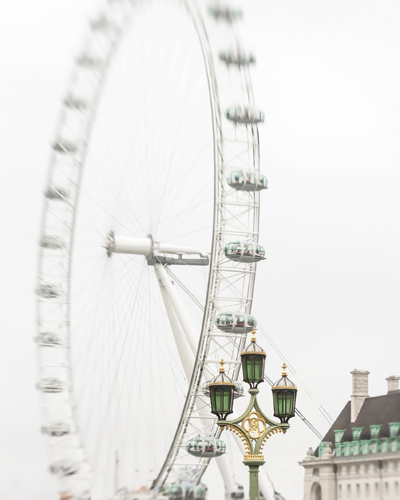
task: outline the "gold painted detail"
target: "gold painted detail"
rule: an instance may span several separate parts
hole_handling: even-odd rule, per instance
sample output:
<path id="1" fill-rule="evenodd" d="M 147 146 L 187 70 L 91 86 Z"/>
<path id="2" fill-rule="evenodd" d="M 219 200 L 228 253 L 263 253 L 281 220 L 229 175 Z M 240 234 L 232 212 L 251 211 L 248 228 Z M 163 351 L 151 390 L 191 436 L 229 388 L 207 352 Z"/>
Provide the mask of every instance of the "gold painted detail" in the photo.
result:
<path id="1" fill-rule="evenodd" d="M 284 376 L 282 377 L 287 376 L 287 372 L 286 371 L 287 367 L 286 363 L 283 363 L 282 370 L 283 368 L 283 370 L 282 376 Z"/>
<path id="2" fill-rule="evenodd" d="M 229 386 L 236 386 L 236 384 L 232 382 L 212 382 L 208 385 L 209 387 L 218 385 Z"/>
<path id="3" fill-rule="evenodd" d="M 272 386 L 271 389 L 273 390 L 282 389 L 286 389 L 297 390 L 297 386 Z"/>
<path id="4" fill-rule="evenodd" d="M 225 360 L 221 359 L 220 366 L 220 373 L 224 373 L 225 372 L 224 367 L 225 362 L 223 361 Z"/>
<path id="5" fill-rule="evenodd" d="M 244 460 L 264 460 L 264 456 L 261 454 L 255 455 L 251 454 L 248 454 L 244 455 Z"/>
<path id="6" fill-rule="evenodd" d="M 253 354 L 262 355 L 266 356 L 266 352 L 262 351 L 243 351 L 242 350 L 241 355 L 249 354 Z"/>
<path id="7" fill-rule="evenodd" d="M 264 432 L 266 428 L 266 424 L 264 419 L 260 413 L 253 411 L 243 420 L 242 425 L 245 431 L 250 437 L 252 439 L 258 439 Z"/>
<path id="8" fill-rule="evenodd" d="M 274 429 L 273 429 L 267 433 L 262 442 L 259 449 L 260 454 L 266 442 L 269 438 L 271 436 L 276 433 L 277 433 L 281 432 L 286 433 L 286 429 L 283 429 L 279 427 L 278 427 Z"/>
<path id="9" fill-rule="evenodd" d="M 246 437 L 242 431 L 230 425 L 228 425 L 224 427 L 226 428 L 226 429 L 231 431 L 239 436 L 243 443 L 245 448 L 246 453 L 245 457 L 247 455 L 250 455 L 251 452 L 249 444 L 246 438 Z"/>

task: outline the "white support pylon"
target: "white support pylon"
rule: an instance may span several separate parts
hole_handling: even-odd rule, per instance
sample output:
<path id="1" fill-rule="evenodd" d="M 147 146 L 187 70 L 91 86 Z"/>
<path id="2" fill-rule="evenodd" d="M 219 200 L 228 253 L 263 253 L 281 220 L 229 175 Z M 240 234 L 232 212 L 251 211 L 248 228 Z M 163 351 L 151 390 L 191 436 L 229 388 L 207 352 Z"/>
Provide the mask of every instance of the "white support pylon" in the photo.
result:
<path id="1" fill-rule="evenodd" d="M 175 291 L 171 289 L 173 286 L 161 263 L 155 264 L 154 267 L 164 303 L 170 322 L 181 361 L 188 383 L 191 378 L 195 360 L 194 354 L 191 349 L 182 324 L 180 320 L 185 316 L 178 313 L 183 311 L 181 306 L 180 308 L 179 300 L 176 296 Z M 229 496 L 236 490 L 236 485 L 231 474 L 227 454 L 216 458 L 216 460 L 221 476 L 224 482 L 226 491 Z M 203 427 L 207 428 L 208 422 L 202 420 Z"/>

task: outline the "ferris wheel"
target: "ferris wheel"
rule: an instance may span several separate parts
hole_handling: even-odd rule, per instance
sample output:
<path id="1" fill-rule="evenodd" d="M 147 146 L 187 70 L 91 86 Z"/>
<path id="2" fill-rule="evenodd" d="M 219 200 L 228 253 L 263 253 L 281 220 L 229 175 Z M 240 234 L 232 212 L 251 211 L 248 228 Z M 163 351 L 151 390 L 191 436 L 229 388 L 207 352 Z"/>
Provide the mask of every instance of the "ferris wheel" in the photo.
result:
<path id="1" fill-rule="evenodd" d="M 51 461 L 50 470 L 57 477 L 61 498 L 79 500 L 131 499 L 141 494 L 150 498 L 204 498 L 206 491 L 201 479 L 211 461 L 216 461 L 228 494 L 239 497 L 244 493 L 230 475 L 225 443 L 210 411 L 208 385 L 223 357 L 227 373 L 236 383 L 235 396 L 240 399 L 244 389 L 238 380 L 239 358 L 249 332 L 256 324 L 252 304 L 257 262 L 265 260 L 265 251 L 259 240 L 260 193 L 267 188 L 267 179 L 260 171 L 258 124 L 265 118 L 254 102 L 249 70 L 256 58 L 242 46 L 236 26 L 243 16 L 237 5 L 189 0 L 143 2 L 128 0 L 111 0 L 98 7 L 76 60 L 65 96 L 52 149 L 41 228 L 37 291 L 37 337 L 43 428 Z M 264 496 L 269 499 L 268 486 L 264 485 Z"/>

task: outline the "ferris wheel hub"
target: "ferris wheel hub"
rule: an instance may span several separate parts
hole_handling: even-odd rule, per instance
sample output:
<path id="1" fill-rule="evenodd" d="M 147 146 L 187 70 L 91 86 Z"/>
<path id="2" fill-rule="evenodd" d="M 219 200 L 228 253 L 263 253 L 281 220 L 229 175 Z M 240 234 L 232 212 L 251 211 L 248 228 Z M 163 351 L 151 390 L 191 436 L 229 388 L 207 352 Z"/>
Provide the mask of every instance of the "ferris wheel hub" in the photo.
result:
<path id="1" fill-rule="evenodd" d="M 146 257 L 149 265 L 154 265 L 155 262 L 171 265 L 171 264 L 192 265 L 209 265 L 209 252 L 203 250 L 185 246 L 168 243 L 154 241 L 151 235 L 145 238 L 140 238 L 116 236 L 112 230 L 107 237 L 105 247 L 109 258 L 114 253 L 141 255 Z M 201 258 L 183 258 L 184 254 L 186 256 L 197 255 Z"/>

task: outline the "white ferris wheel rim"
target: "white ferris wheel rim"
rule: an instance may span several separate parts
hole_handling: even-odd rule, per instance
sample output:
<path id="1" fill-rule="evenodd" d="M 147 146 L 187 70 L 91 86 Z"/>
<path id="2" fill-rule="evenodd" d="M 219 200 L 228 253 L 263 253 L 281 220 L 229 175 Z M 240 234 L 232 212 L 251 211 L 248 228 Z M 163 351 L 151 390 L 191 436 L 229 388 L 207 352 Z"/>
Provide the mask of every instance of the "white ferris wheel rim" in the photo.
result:
<path id="1" fill-rule="evenodd" d="M 232 206 L 237 205 L 242 212 L 246 212 L 247 228 L 238 219 L 237 211 L 231 217 L 225 208 L 231 204 L 226 184 L 226 173 L 238 168 L 238 147 L 245 151 L 244 156 L 250 159 L 251 165 L 245 168 L 259 172 L 259 152 L 257 122 L 246 126 L 247 143 L 242 141 L 243 135 L 234 143 L 223 122 L 215 64 L 215 56 L 206 29 L 207 14 L 201 13 L 195 1 L 182 0 L 195 26 L 203 54 L 207 76 L 213 125 L 214 149 L 214 215 L 211 259 L 206 301 L 204 312 L 202 331 L 188 394 L 170 451 L 154 484 L 156 490 L 166 482 L 178 456 L 183 441 L 187 434 L 187 424 L 193 414 L 201 383 L 203 371 L 207 363 L 216 363 L 208 355 L 219 333 L 215 333 L 214 321 L 217 313 L 232 308 L 250 313 L 255 279 L 255 264 L 231 263 L 222 254 L 224 245 L 228 241 L 238 239 L 258 242 L 259 216 L 259 192 L 243 193 L 241 200 L 232 202 Z M 50 165 L 46 191 L 56 188 L 55 172 L 61 162 L 60 157 L 67 158 L 67 163 L 78 167 L 77 186 L 73 201 L 67 200 L 65 194 L 59 191 L 56 195 L 68 206 L 72 216 L 70 228 L 70 239 L 67 243 L 67 268 L 64 272 L 64 296 L 52 297 L 51 283 L 46 282 L 50 250 L 42 247 L 39 256 L 38 291 L 47 286 L 48 296 L 38 293 L 38 335 L 42 333 L 43 323 L 49 320 L 49 304 L 57 299 L 61 315 L 66 314 L 66 321 L 69 325 L 70 280 L 75 219 L 80 185 L 91 130 L 95 117 L 102 88 L 102 76 L 106 74 L 126 23 L 124 18 L 119 26 L 120 31 L 110 42 L 109 51 L 98 72 L 100 76 L 90 101 L 90 111 L 81 120 L 84 124 L 84 134 L 74 150 L 69 142 L 63 140 L 66 118 L 71 109 L 68 104 L 64 104 L 56 136 L 54 151 Z M 71 362 L 65 368 L 69 394 L 63 404 L 75 423 L 74 446 L 79 449 L 81 480 L 75 491 L 86 491 L 90 476 L 78 431 L 72 389 Z M 240 97 L 242 105 L 255 108 L 248 68 L 244 66 L 240 71 L 247 86 Z M 231 335 L 237 344 L 231 358 L 224 359 L 237 375 L 239 369 L 238 357 L 245 341 L 245 336 Z M 53 210 L 54 199 L 46 198 L 42 221 L 41 235 L 48 233 L 48 220 Z M 236 289 L 233 296 L 223 296 L 222 283 L 225 290 L 233 273 L 235 282 L 240 280 L 241 296 Z M 43 362 L 43 351 L 47 347 L 38 344 L 39 356 L 39 385 L 43 383 L 46 366 Z M 67 96 L 74 96 L 74 82 L 82 68 L 76 63 Z M 51 406 L 52 393 L 43 393 L 43 407 Z M 70 335 L 68 327 L 63 348 L 68 352 Z M 210 460 L 202 458 L 200 479 Z M 233 143 L 231 156 L 224 150 L 226 143 Z M 59 455 L 53 453 L 56 446 L 50 446 L 53 463 Z M 219 429 L 215 426 L 214 435 L 219 437 Z M 233 30 L 233 23 L 226 24 Z M 85 42 L 85 47 L 90 46 L 90 42 Z M 45 417 L 45 426 L 50 423 Z M 108 17 L 105 10 L 104 19 Z"/>

